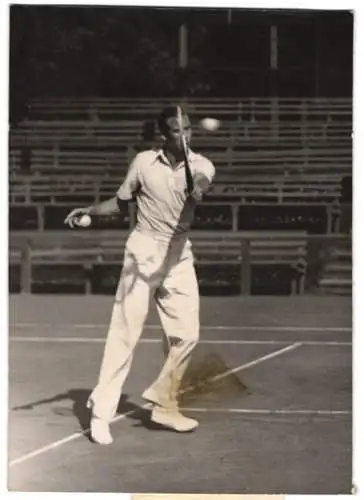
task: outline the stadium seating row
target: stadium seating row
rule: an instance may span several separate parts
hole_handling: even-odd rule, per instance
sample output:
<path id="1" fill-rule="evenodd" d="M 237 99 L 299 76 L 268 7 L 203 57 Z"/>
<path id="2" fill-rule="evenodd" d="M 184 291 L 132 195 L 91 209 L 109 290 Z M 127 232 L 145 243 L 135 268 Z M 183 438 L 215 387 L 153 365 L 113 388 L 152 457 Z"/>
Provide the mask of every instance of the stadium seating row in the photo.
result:
<path id="1" fill-rule="evenodd" d="M 339 200 L 341 196 L 341 178 L 337 176 L 320 177 L 312 175 L 305 176 L 301 175 L 283 177 L 278 176 L 242 177 L 238 183 L 219 175 L 206 196 L 206 200 L 224 201 L 235 200 L 243 203 L 265 201 L 284 203 L 288 203 L 296 201 L 320 203 L 327 204 Z M 18 175 L 11 181 L 9 194 L 11 204 L 18 203 L 30 204 L 41 200 L 50 203 L 56 203 L 61 200 L 89 197 L 93 201 L 98 202 L 114 195 L 123 178 L 121 175 L 117 177 L 98 177 L 82 175 L 67 176 L 59 175 L 37 177 L 22 175 Z"/>
<path id="2" fill-rule="evenodd" d="M 249 293 L 254 268 L 271 268 L 276 276 L 282 266 L 288 273 L 291 293 L 302 293 L 307 272 L 307 233 L 322 233 L 336 231 L 339 214 L 337 203 L 341 193 L 341 179 L 351 174 L 352 162 L 352 140 L 351 101 L 342 99 L 294 100 L 257 99 L 191 100 L 187 106 L 193 121 L 209 114 L 223 120 L 217 133 L 207 133 L 198 127 L 194 135 L 195 148 L 210 157 L 217 167 L 216 182 L 201 210 L 197 209 L 195 229 L 200 230 L 195 239 L 196 259 L 201 284 L 217 285 L 233 283 L 243 293 Z M 36 289 L 44 278 L 52 283 L 74 279 L 89 292 L 96 272 L 99 280 L 111 280 L 114 286 L 119 273 L 124 241 L 119 230 L 130 228 L 135 218 L 133 211 L 107 221 L 97 220 L 90 231 L 64 231 L 63 218 L 70 208 L 114 194 L 116 186 L 124 176 L 128 163 L 141 145 L 143 120 L 154 118 L 162 106 L 170 101 L 132 100 L 81 99 L 67 100 L 32 101 L 27 119 L 10 133 L 10 158 L 11 168 L 10 191 L 12 236 L 24 238 L 29 243 L 18 245 L 13 239 L 11 245 L 11 269 L 20 269 L 24 290 Z M 348 250 L 343 262 L 330 261 L 320 279 L 324 289 L 350 287 Z M 260 236 L 241 239 L 241 230 L 257 230 Z M 40 230 L 36 238 L 26 230 Z M 23 175 L 24 165 L 29 168 L 29 175 Z M 118 230 L 105 233 L 106 228 Z"/>
<path id="3" fill-rule="evenodd" d="M 262 150 L 249 152 L 235 151 L 228 154 L 212 150 L 208 155 L 217 167 L 216 181 L 209 196 L 222 200 L 228 198 L 249 202 L 274 201 L 332 202 L 340 198 L 342 178 L 352 172 L 351 148 L 339 151 L 324 149 L 268 151 Z M 123 179 L 131 159 L 135 154 L 135 150 L 100 151 L 95 149 L 87 151 L 70 151 L 55 149 L 35 149 L 31 151 L 28 167 L 24 167 L 22 154 L 19 149 L 12 150 L 10 154 L 11 173 L 10 182 L 10 202 L 28 203 L 42 199 L 55 201 L 61 197 L 74 197 L 78 194 L 95 196 L 96 200 L 115 192 L 115 188 Z M 28 176 L 22 173 L 28 169 Z"/>
<path id="4" fill-rule="evenodd" d="M 343 98 L 326 98 L 306 99 L 284 98 L 275 99 L 269 98 L 193 98 L 189 97 L 186 103 L 186 109 L 192 117 L 215 116 L 224 119 L 241 119 L 260 118 L 267 119 L 274 116 L 299 118 L 309 116 L 322 118 L 326 121 L 329 117 L 338 118 L 351 117 L 352 107 L 352 100 Z M 32 99 L 29 108 L 29 115 L 34 119 L 64 119 L 68 117 L 72 119 L 112 119 L 130 116 L 140 116 L 144 119 L 150 117 L 155 117 L 162 107 L 180 100 L 171 98 L 141 98 L 132 100 L 119 98 L 80 98 L 74 99 L 55 98 L 51 99 Z"/>
<path id="5" fill-rule="evenodd" d="M 341 242 L 341 245 L 333 245 L 330 249 L 330 254 L 327 259 L 327 264 L 324 268 L 322 273 L 319 278 L 319 286 L 323 293 L 332 294 L 350 295 L 352 291 L 352 251 L 350 238 L 349 238 Z"/>
<path id="6" fill-rule="evenodd" d="M 314 148 L 269 149 L 263 144 L 258 148 L 253 150 L 236 149 L 229 151 L 220 151 L 213 145 L 207 149 L 196 148 L 197 151 L 207 155 L 214 163 L 217 169 L 217 174 L 227 179 L 234 176 L 234 182 L 239 177 L 249 175 L 261 175 L 265 173 L 287 175 L 298 172 L 321 174 L 336 174 L 347 175 L 352 167 L 352 149 L 348 145 L 346 148 L 338 149 L 326 147 Z M 93 147 L 87 149 L 45 148 L 28 148 L 24 150 L 12 147 L 9 158 L 11 173 L 15 173 L 28 167 L 32 174 L 78 174 L 87 173 L 107 175 L 123 176 L 131 160 L 137 152 L 135 148 L 101 149 Z M 27 167 L 22 164 L 27 163 Z"/>
<path id="7" fill-rule="evenodd" d="M 195 127 L 193 131 L 193 140 L 195 145 L 200 146 L 212 144 L 218 144 L 226 148 L 238 145 L 256 144 L 262 141 L 287 145 L 321 142 L 329 142 L 337 147 L 351 139 L 352 129 L 351 122 L 328 123 L 306 122 L 250 122 L 225 122 L 215 131 L 207 131 L 200 127 Z M 11 131 L 10 138 L 11 146 L 31 145 L 68 144 L 87 145 L 96 143 L 100 145 L 133 144 L 141 140 L 144 123 L 138 120 L 130 121 L 125 120 L 113 121 L 45 121 L 24 120 L 17 128 Z"/>
<path id="8" fill-rule="evenodd" d="M 339 198 L 341 178 L 351 170 L 351 103 L 347 100 L 330 100 L 218 99 L 191 99 L 187 104 L 194 120 L 209 111 L 222 119 L 222 125 L 216 133 L 207 133 L 198 127 L 194 138 L 196 149 L 211 158 L 218 170 L 217 181 L 211 195 L 223 200 L 228 197 L 245 202 L 279 201 L 326 202 L 331 203 Z M 141 141 L 142 118 L 155 114 L 169 99 L 152 102 L 148 99 L 128 100 L 85 99 L 77 100 L 56 100 L 32 101 L 28 118 L 10 134 L 11 152 L 11 202 L 29 202 L 40 200 L 56 201 L 81 194 L 85 197 L 94 195 L 97 200 L 112 193 L 115 185 L 120 182 Z M 107 176 L 110 183 L 95 181 L 92 185 L 84 178 L 77 185 L 64 177 L 57 183 L 49 174 L 82 176 L 91 169 L 94 175 Z M 30 181 L 19 174 L 24 168 L 24 163 L 28 163 L 28 169 L 35 179 Z M 262 181 L 247 178 L 266 174 Z M 81 110 L 87 113 L 80 119 L 77 115 Z M 302 174 L 313 177 L 304 181 Z M 279 176 L 287 177 L 283 183 Z"/>

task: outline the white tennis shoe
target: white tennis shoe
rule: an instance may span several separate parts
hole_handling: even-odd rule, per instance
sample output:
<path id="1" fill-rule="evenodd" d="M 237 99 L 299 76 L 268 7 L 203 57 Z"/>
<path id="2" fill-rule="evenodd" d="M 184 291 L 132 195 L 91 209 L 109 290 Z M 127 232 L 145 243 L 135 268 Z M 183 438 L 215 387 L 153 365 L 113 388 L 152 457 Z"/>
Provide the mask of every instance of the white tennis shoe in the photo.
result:
<path id="1" fill-rule="evenodd" d="M 90 428 L 92 440 L 96 443 L 102 445 L 108 445 L 113 442 L 113 438 L 110 431 L 110 424 L 106 421 L 99 418 L 92 416 L 91 421 Z"/>
<path id="2" fill-rule="evenodd" d="M 151 413 L 151 419 L 153 422 L 166 427 L 174 430 L 178 432 L 191 432 L 199 426 L 198 421 L 183 415 L 176 409 L 169 409 L 161 407 L 155 406 Z"/>

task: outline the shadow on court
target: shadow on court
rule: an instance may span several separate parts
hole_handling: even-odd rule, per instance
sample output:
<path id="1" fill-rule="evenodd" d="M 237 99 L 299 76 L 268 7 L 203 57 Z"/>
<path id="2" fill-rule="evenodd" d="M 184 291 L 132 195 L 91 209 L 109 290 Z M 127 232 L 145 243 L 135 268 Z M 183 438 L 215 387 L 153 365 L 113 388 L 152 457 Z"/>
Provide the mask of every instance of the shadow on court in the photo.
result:
<path id="1" fill-rule="evenodd" d="M 203 357 L 195 356 L 191 362 L 182 381 L 181 392 L 178 397 L 179 406 L 184 408 L 198 404 L 207 405 L 212 402 L 219 406 L 223 400 L 240 398 L 249 395 L 250 391 L 240 378 L 229 372 L 229 368 L 225 363 L 221 356 L 213 353 Z M 51 411 L 55 414 L 62 416 L 68 416 L 72 414 L 77 420 L 81 430 L 87 439 L 91 440 L 89 431 L 91 414 L 91 410 L 87 408 L 87 402 L 92 390 L 88 389 L 72 389 L 54 396 L 37 400 L 18 406 L 11 407 L 12 412 L 29 412 L 38 407 L 51 405 Z M 136 422 L 132 427 L 143 427 L 149 430 L 163 430 L 168 431 L 168 429 L 152 422 L 150 418 L 150 409 L 142 407 L 130 399 L 128 394 L 122 394 L 117 409 L 117 415 L 125 415 L 125 418 L 131 419 Z M 54 403 L 61 403 L 72 401 L 72 408 L 54 405 Z"/>
<path id="2" fill-rule="evenodd" d="M 91 440 L 89 430 L 91 414 L 91 410 L 87 408 L 87 401 L 91 393 L 91 389 L 71 389 L 70 391 L 56 395 L 52 397 L 34 401 L 29 403 L 11 408 L 11 411 L 17 412 L 22 411 L 31 411 L 39 406 L 72 400 L 72 413 L 78 421 L 81 431 L 85 433 L 85 437 Z M 150 430 L 159 430 L 164 428 L 150 421 L 150 410 L 142 407 L 131 400 L 127 394 L 123 394 L 120 399 L 117 410 L 117 415 L 126 414 L 127 418 L 131 418 L 139 423 L 134 426 L 139 427 L 144 427 Z M 69 411 L 65 411 L 64 407 L 53 406 L 53 412 L 59 415 L 65 415 L 69 416 Z"/>

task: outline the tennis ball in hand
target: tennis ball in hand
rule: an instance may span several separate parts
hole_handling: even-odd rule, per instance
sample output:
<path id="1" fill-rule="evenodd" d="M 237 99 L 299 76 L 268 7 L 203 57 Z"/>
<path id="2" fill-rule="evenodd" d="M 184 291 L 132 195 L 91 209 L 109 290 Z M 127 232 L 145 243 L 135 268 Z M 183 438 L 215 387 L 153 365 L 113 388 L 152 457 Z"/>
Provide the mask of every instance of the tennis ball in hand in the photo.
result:
<path id="1" fill-rule="evenodd" d="M 212 118 L 206 117 L 200 121 L 200 124 L 202 128 L 208 131 L 215 131 L 219 128 L 220 124 L 220 121 L 214 118 Z"/>
<path id="2" fill-rule="evenodd" d="M 87 214 L 85 214 L 83 215 L 77 219 L 77 225 L 85 228 L 91 225 L 91 217 Z"/>

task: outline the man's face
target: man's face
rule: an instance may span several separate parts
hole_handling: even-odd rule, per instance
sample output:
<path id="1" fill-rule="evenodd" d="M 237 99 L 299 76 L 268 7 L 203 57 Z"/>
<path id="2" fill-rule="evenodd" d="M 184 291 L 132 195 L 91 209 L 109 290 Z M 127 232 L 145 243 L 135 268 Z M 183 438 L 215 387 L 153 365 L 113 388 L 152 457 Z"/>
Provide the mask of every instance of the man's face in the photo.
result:
<path id="1" fill-rule="evenodd" d="M 167 144 L 171 149 L 175 149 L 178 151 L 182 151 L 182 144 L 180 132 L 180 128 L 176 117 L 171 117 L 166 122 L 167 126 L 167 130 L 166 135 Z M 182 115 L 182 125 L 181 130 L 183 135 L 184 135 L 187 146 L 189 146 L 191 138 L 191 126 L 190 121 L 187 115 Z"/>

